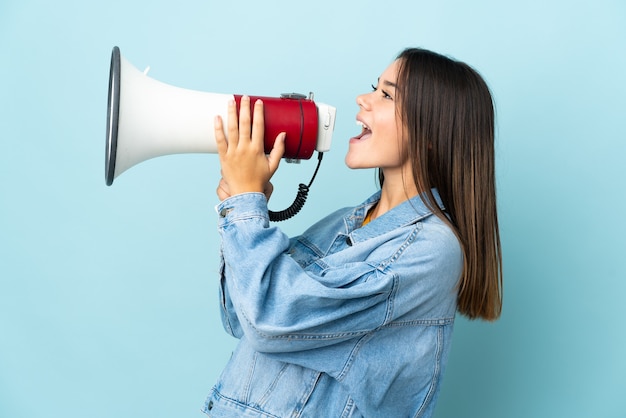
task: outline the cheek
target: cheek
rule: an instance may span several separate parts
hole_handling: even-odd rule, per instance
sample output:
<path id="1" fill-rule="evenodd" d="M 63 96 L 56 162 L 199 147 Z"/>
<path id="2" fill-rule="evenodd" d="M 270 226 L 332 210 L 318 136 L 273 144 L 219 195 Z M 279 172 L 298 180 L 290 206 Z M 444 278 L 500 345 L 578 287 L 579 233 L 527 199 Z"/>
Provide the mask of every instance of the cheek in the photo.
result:
<path id="1" fill-rule="evenodd" d="M 399 121 L 398 122 L 397 130 L 399 141 L 401 144 L 401 149 L 404 160 L 408 157 L 409 149 L 410 144 L 409 139 L 410 138 L 408 129 Z"/>
<path id="2" fill-rule="evenodd" d="M 408 152 L 405 141 L 403 141 L 402 137 L 397 136 L 393 141 L 387 142 L 387 146 L 379 152 L 379 159 L 383 162 L 385 166 L 389 167 L 402 165 L 407 161 L 408 157 Z"/>
<path id="3" fill-rule="evenodd" d="M 400 141 L 400 147 L 399 152 L 400 164 L 408 164 L 412 165 L 413 163 L 411 159 L 410 142 L 409 144 L 408 138 L 405 134 Z"/>
<path id="4" fill-rule="evenodd" d="M 408 139 L 409 135 L 409 131 L 405 124 L 402 121 L 400 116 L 396 114 L 396 130 L 398 137 L 406 139 L 405 140 L 405 141 Z"/>
<path id="5" fill-rule="evenodd" d="M 408 159 L 409 158 L 409 154 L 406 141 L 402 140 L 404 139 L 399 139 L 398 148 L 397 153 L 398 163 L 401 164 L 405 163 Z"/>

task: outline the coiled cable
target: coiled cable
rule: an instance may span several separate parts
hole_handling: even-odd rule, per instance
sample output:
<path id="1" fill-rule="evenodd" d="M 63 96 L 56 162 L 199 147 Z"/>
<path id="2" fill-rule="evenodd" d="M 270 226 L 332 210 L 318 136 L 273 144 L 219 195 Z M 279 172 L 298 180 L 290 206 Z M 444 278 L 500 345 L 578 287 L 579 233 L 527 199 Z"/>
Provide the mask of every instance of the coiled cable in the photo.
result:
<path id="1" fill-rule="evenodd" d="M 318 151 L 318 162 L 313 175 L 308 185 L 301 183 L 299 185 L 298 191 L 293 203 L 286 209 L 276 212 L 269 210 L 268 212 L 270 221 L 277 222 L 283 221 L 289 219 L 297 214 L 301 210 L 305 203 L 311 186 L 317 174 L 324 154 Z"/>

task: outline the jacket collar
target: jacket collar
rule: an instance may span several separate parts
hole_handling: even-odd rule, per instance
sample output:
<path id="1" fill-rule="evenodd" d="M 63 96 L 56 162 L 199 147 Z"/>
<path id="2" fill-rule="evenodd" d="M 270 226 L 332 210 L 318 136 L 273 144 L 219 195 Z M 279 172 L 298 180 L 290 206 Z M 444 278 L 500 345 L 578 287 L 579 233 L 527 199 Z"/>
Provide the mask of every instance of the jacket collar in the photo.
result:
<path id="1" fill-rule="evenodd" d="M 361 227 L 363 221 L 367 213 L 380 199 L 381 191 L 378 191 L 365 201 L 344 218 L 344 222 L 346 229 L 346 234 L 349 235 L 351 241 L 355 243 L 369 239 L 386 233 L 395 229 L 416 223 L 434 214 L 426 205 L 423 201 L 428 199 L 425 194 L 421 194 L 411 199 L 405 201 L 379 217 L 373 220 L 365 226 Z M 431 190 L 438 206 L 444 210 L 444 207 L 438 192 L 435 188 Z"/>

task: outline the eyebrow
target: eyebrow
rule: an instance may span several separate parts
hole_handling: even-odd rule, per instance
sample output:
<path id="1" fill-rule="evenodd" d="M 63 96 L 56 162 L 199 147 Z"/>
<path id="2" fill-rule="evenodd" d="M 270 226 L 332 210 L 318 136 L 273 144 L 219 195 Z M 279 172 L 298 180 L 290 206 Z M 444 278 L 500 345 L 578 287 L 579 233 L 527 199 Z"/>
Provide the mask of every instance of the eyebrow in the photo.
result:
<path id="1" fill-rule="evenodd" d="M 394 87 L 392 88 L 397 88 L 397 86 L 396 84 L 392 82 L 387 80 L 383 80 L 383 84 L 387 86 Z M 380 78 L 378 78 L 379 83 L 380 82 Z"/>

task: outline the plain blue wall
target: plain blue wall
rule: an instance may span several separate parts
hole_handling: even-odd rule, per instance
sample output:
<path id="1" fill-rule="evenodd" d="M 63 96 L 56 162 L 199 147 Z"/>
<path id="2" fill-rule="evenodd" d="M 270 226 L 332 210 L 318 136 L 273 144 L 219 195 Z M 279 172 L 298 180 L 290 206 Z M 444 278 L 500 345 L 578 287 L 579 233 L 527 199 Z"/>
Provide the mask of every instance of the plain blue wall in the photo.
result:
<path id="1" fill-rule="evenodd" d="M 365 91 L 404 46 L 422 46 L 467 61 L 484 75 L 493 90 L 498 110 L 498 187 L 505 274 L 505 304 L 501 321 L 491 324 L 460 319 L 436 417 L 525 418 L 626 417 L 626 308 L 625 181 L 626 131 L 626 3 L 621 0 L 504 2 L 500 1 L 246 1 L 2 1 L 0 9 L 0 417 L 200 417 L 201 404 L 235 344 L 221 329 L 217 307 L 217 236 L 214 192 L 219 170 L 216 155 L 173 156 L 152 160 L 129 170 L 110 187 L 104 185 L 104 136 L 110 51 L 115 44 L 139 69 L 151 65 L 150 76 L 177 86 L 213 92 L 276 95 L 285 92 L 315 92 L 316 99 L 339 108 L 333 144 L 302 213 L 281 226 L 292 235 L 335 207 L 358 203 L 376 188 L 373 171 L 350 172 L 343 163 L 348 138 L 355 133 L 356 95 Z M 275 210 L 290 202 L 299 182 L 308 180 L 314 163 L 305 161 L 299 166 L 283 165 L 276 176 Z"/>

